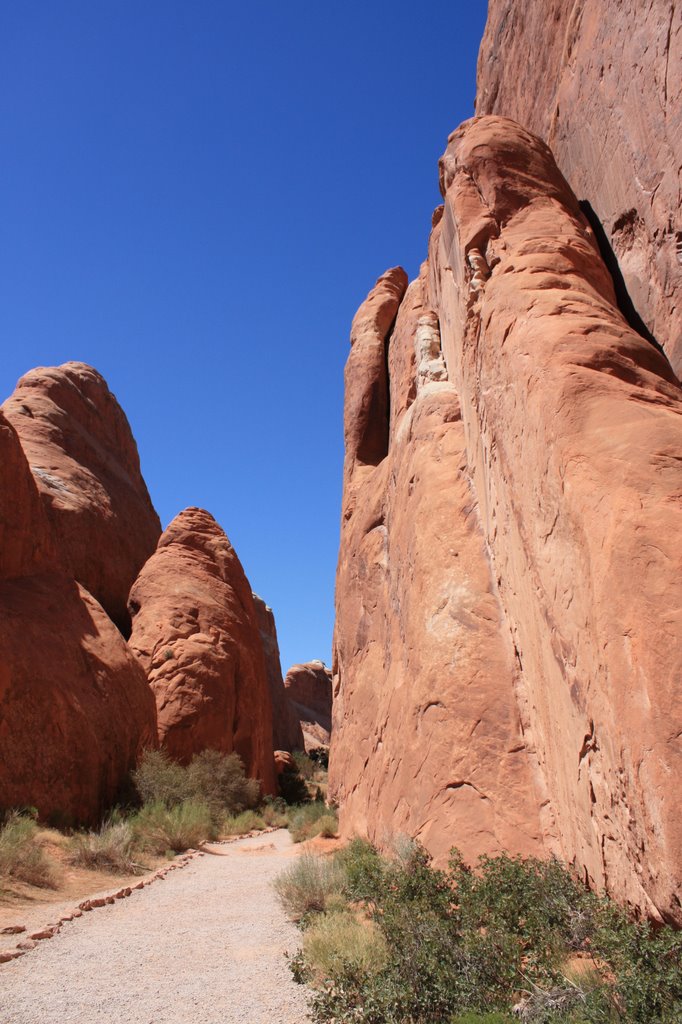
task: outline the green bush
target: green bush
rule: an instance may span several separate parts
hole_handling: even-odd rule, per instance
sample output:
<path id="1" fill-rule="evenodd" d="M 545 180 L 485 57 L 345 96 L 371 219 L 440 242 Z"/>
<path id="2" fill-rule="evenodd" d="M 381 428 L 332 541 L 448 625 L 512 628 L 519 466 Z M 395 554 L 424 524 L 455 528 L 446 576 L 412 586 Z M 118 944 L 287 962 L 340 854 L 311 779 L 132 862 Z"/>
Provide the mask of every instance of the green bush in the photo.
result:
<path id="1" fill-rule="evenodd" d="M 227 812 L 232 816 L 257 805 L 260 798 L 260 784 L 258 780 L 246 778 L 242 761 L 236 753 L 224 754 L 214 750 L 206 750 L 194 756 L 187 771 L 189 790 L 193 799 L 201 801 L 209 807 L 216 818 Z"/>
<path id="2" fill-rule="evenodd" d="M 292 809 L 289 815 L 288 827 L 294 843 L 302 842 L 319 834 L 324 829 L 327 834 L 336 835 L 337 819 L 334 811 L 321 802 L 312 802 Z"/>
<path id="3" fill-rule="evenodd" d="M 246 810 L 235 816 L 228 816 L 224 819 L 220 830 L 221 834 L 229 836 L 244 834 L 253 831 L 265 829 L 267 826 L 264 818 L 253 810 Z"/>
<path id="4" fill-rule="evenodd" d="M 78 866 L 124 874 L 140 874 L 145 868 L 137 862 L 134 855 L 135 837 L 131 823 L 114 817 L 104 822 L 99 830 L 76 834 L 71 841 L 71 853 L 69 859 L 71 863 Z"/>
<path id="5" fill-rule="evenodd" d="M 195 848 L 208 839 L 215 838 L 215 828 L 210 810 L 205 804 L 189 801 L 169 807 L 162 802 L 147 804 L 135 815 L 131 822 L 136 842 L 141 848 L 154 854 L 161 855 L 168 851 L 181 852 L 190 848 Z"/>
<path id="6" fill-rule="evenodd" d="M 368 843 L 357 839 L 335 857 L 347 912 L 315 920 L 321 901 L 306 906 L 307 935 L 322 935 L 319 946 L 309 939 L 292 963 L 295 978 L 315 981 L 311 1018 L 318 1024 L 341 1020 L 377 1024 L 495 1024 L 518 1018 L 530 1024 L 680 1024 L 682 1020 L 682 934 L 665 927 L 654 932 L 647 923 L 631 921 L 623 909 L 589 892 L 557 862 L 509 857 L 482 858 L 475 870 L 468 869 L 454 850 L 447 871 L 434 871 L 425 852 L 416 844 L 403 845 L 392 859 L 383 857 Z M 351 930 L 363 927 L 357 913 L 368 916 L 384 943 L 379 970 L 368 971 L 364 962 L 334 951 L 334 916 Z M 570 968 L 577 950 L 583 958 Z M 353 909 L 356 924 L 347 923 Z"/>
<path id="7" fill-rule="evenodd" d="M 133 780 L 144 805 L 161 803 L 170 809 L 188 801 L 203 804 L 211 812 L 214 828 L 218 827 L 226 814 L 235 815 L 256 806 L 260 797 L 260 784 L 258 780 L 246 778 L 242 761 L 236 753 L 224 754 L 214 750 L 206 750 L 194 756 L 189 766 L 185 767 L 171 760 L 164 750 L 145 752 L 138 769 L 133 773 Z"/>
<path id="8" fill-rule="evenodd" d="M 180 804 L 191 796 L 187 769 L 171 760 L 165 750 L 145 751 L 136 771 L 133 772 L 133 780 L 143 805 L 161 803 L 169 808 Z"/>
<path id="9" fill-rule="evenodd" d="M 328 907 L 332 898 L 341 896 L 343 884 L 343 873 L 334 859 L 322 858 L 304 853 L 276 878 L 273 884 L 276 892 L 287 914 L 295 921 L 300 921 L 313 912 L 322 912 Z"/>
<path id="10" fill-rule="evenodd" d="M 292 756 L 296 764 L 298 772 L 303 779 L 308 781 L 313 778 L 315 771 L 315 765 L 310 757 L 304 751 L 294 750 Z"/>
<path id="11" fill-rule="evenodd" d="M 56 888 L 56 874 L 39 842 L 37 825 L 33 817 L 13 811 L 8 813 L 0 829 L 0 888 L 9 881 L 17 881 L 43 888 Z"/>
<path id="12" fill-rule="evenodd" d="M 385 940 L 381 932 L 373 922 L 363 920 L 346 910 L 338 910 L 317 915 L 305 932 L 303 938 L 302 961 L 305 965 L 310 980 L 322 981 L 337 974 L 342 970 L 347 969 L 365 977 L 375 974 L 383 968 L 388 957 Z"/>
<path id="13" fill-rule="evenodd" d="M 310 800 L 310 795 L 305 780 L 298 771 L 287 770 L 281 773 L 278 779 L 279 789 L 280 795 L 287 805 L 297 805 L 302 804 Z"/>

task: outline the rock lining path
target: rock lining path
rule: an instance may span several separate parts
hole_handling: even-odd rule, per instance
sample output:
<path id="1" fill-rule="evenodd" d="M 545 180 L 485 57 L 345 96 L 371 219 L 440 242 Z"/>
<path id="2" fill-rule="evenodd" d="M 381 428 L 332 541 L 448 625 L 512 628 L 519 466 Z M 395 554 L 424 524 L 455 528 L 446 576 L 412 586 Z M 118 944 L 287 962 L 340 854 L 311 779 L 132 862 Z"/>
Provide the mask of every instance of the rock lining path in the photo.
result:
<path id="1" fill-rule="evenodd" d="M 284 830 L 223 845 L 207 845 L 208 855 L 191 861 L 186 867 L 120 901 L 65 924 L 60 933 L 25 956 L 0 967 L 0 1024 L 306 1024 L 306 990 L 293 982 L 283 953 L 298 948 L 298 930 L 284 917 L 270 884 L 296 854 Z"/>

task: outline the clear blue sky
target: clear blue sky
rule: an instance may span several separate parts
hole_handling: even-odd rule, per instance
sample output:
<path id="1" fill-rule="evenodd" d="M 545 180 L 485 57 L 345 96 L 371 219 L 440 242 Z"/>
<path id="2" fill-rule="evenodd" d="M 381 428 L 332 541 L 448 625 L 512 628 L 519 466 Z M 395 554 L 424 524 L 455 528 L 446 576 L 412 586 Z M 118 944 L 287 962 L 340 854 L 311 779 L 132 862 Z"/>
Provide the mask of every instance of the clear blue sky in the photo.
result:
<path id="1" fill-rule="evenodd" d="M 0 322 L 3 341 L 0 394 L 4 398 L 27 369 L 77 359 L 93 364 L 106 378 L 132 423 L 149 489 L 164 526 L 186 505 L 204 506 L 224 525 L 255 588 L 275 609 L 284 669 L 294 661 L 330 657 L 341 492 L 343 374 L 351 317 L 380 272 L 400 262 L 413 277 L 424 258 L 432 209 L 439 202 L 437 164 L 449 132 L 473 113 L 476 57 L 486 15 L 485 1 L 413 3 L 227 2 L 163 0 L 6 0 L 0 6 L 0 103 L 2 128 Z"/>

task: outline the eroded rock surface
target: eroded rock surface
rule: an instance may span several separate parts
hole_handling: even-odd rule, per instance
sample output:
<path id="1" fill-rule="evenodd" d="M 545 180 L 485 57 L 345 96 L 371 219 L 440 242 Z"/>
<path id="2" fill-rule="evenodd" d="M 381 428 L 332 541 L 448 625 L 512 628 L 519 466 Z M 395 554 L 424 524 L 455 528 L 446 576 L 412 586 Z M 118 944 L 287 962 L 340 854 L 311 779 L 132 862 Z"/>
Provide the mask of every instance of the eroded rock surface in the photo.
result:
<path id="1" fill-rule="evenodd" d="M 341 541 L 336 594 L 334 725 L 330 762 L 330 791 L 340 803 L 343 834 L 359 833 L 384 846 L 399 832 L 418 836 L 441 864 L 454 844 L 472 859 L 484 852 L 538 853 L 542 848 L 542 832 L 532 756 L 524 746 L 514 694 L 517 670 L 510 636 L 501 629 L 502 619 L 468 476 L 459 401 L 442 359 L 437 316 L 427 303 L 426 268 L 405 292 L 405 273 L 394 269 L 381 277 L 354 319 L 346 378 L 346 450 Z M 365 434 L 385 437 L 385 456 L 377 465 L 367 464 Z M 390 395 L 390 421 L 388 400 L 374 405 L 384 424 L 370 428 L 365 415 L 376 393 Z"/>
<path id="2" fill-rule="evenodd" d="M 174 759 L 186 764 L 194 753 L 207 749 L 239 753 L 250 776 L 260 778 L 266 793 L 275 792 L 272 728 L 272 704 L 261 637 L 252 592 L 238 557 L 221 527 L 207 511 L 190 507 L 179 514 L 161 535 L 156 552 L 147 562 L 131 590 L 129 606 L 132 619 L 130 645 L 145 670 L 157 702 L 160 743 Z"/>
<path id="3" fill-rule="evenodd" d="M 14 428 L 0 415 L 0 693 L 0 808 L 35 806 L 42 818 L 62 824 L 93 824 L 120 797 L 142 748 L 156 746 L 156 715 L 154 701 L 142 671 L 122 637 L 96 600 L 63 570 L 47 515 Z"/>
<path id="4" fill-rule="evenodd" d="M 638 315 L 665 350 L 678 376 L 682 376 L 682 101 L 682 6 L 674 0 L 532 0 L 520 4 L 510 0 L 490 0 L 487 26 L 479 56 L 476 113 L 509 116 L 546 140 L 578 199 L 588 201 L 602 225 L 621 271 L 627 293 L 625 307 Z"/>
<path id="5" fill-rule="evenodd" d="M 682 392 L 665 357 L 629 326 L 617 307 L 613 282 L 578 202 L 544 142 L 506 118 L 484 117 L 465 122 L 451 137 L 440 167 L 444 206 L 435 215 L 427 265 L 403 296 L 395 292 L 396 272 L 381 279 L 354 323 L 346 379 L 346 460 L 337 595 L 332 790 L 340 801 L 342 831 L 366 833 L 383 844 L 387 832 L 406 831 L 421 838 L 438 859 L 454 843 L 469 857 L 502 849 L 553 852 L 577 866 L 587 879 L 652 916 L 681 922 L 682 837 L 675 786 L 681 766 L 682 576 Z"/>
<path id="6" fill-rule="evenodd" d="M 319 659 L 310 662 L 294 665 L 288 670 L 284 682 L 285 692 L 301 729 L 306 751 L 321 746 L 329 746 L 332 722 L 332 673 Z"/>
<path id="7" fill-rule="evenodd" d="M 84 363 L 70 362 L 58 367 L 36 368 L 21 378 L 12 396 L 1 407 L 17 432 L 47 512 L 63 565 L 100 603 L 126 636 L 130 628 L 126 607 L 128 592 L 142 565 L 153 552 L 161 531 L 158 517 L 152 505 L 141 472 L 136 444 L 125 415 L 101 375 Z"/>
<path id="8" fill-rule="evenodd" d="M 529 703 L 530 729 L 550 795 L 563 857 L 580 865 L 590 879 L 651 912 L 678 917 L 682 864 L 682 835 L 677 798 L 669 783 L 682 770 L 682 706 L 679 699 L 682 625 L 682 471 L 682 392 L 665 358 L 629 327 L 616 308 L 613 287 L 591 230 L 546 145 L 511 121 L 490 117 L 468 121 L 452 135 L 440 169 L 446 210 L 430 244 L 434 300 L 440 308 L 445 359 L 457 383 L 463 410 L 469 465 L 507 616 L 523 670 L 521 680 Z M 476 285 L 469 256 L 476 249 L 491 270 L 483 285 Z"/>
<path id="9" fill-rule="evenodd" d="M 273 742 L 276 753 L 304 749 L 304 743 L 301 724 L 284 688 L 275 620 L 273 611 L 255 592 L 253 596 L 259 629 L 264 651 L 273 710 Z"/>

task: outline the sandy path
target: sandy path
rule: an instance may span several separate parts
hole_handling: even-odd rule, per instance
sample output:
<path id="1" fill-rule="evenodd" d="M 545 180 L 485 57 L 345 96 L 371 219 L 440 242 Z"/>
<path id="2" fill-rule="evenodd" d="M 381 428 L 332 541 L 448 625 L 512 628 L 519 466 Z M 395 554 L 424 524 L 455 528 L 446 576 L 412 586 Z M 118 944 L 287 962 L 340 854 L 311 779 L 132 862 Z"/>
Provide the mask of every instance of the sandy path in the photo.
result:
<path id="1" fill-rule="evenodd" d="M 131 896 L 64 925 L 61 932 L 20 959 L 0 966 L 0 1024 L 296 1024 L 307 1021 L 305 989 L 293 982 L 283 954 L 298 947 L 298 930 L 286 920 L 269 883 L 294 857 L 288 833 L 281 831 L 228 844 L 207 847 L 216 855 L 209 854 Z"/>

